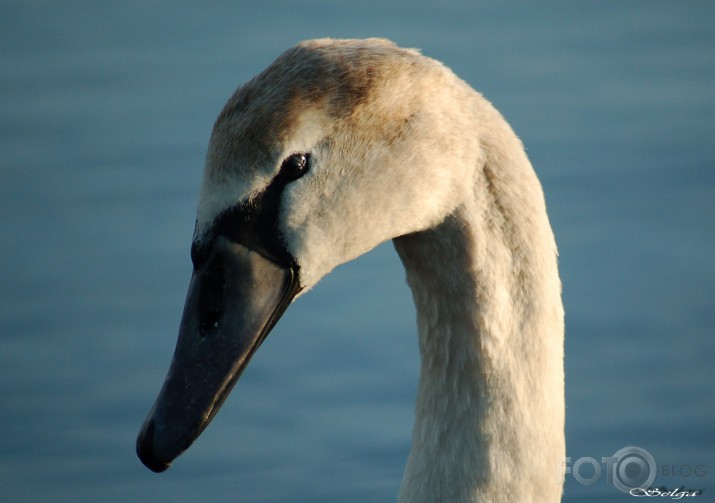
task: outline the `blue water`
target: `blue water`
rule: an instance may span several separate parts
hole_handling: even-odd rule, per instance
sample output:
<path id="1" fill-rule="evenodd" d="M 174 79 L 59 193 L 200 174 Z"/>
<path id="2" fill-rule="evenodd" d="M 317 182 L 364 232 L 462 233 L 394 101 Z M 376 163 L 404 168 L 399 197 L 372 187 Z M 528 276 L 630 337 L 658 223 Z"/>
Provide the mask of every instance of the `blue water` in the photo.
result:
<path id="1" fill-rule="evenodd" d="M 230 93 L 288 47 L 304 38 L 385 36 L 445 62 L 498 106 L 520 135 L 542 180 L 559 246 L 567 319 L 567 439 L 569 456 L 601 459 L 630 444 L 647 449 L 657 461 L 658 487 L 704 489 L 706 501 L 715 489 L 715 333 L 715 6 L 709 2 L 607 1 L 534 3 L 508 2 L 279 2 L 165 2 L 3 2 L 0 15 L 0 500 L 11 502 L 196 502 L 374 502 L 395 500 L 409 447 L 418 364 L 413 306 L 400 263 L 389 243 L 336 271 L 290 309 L 260 350 L 219 415 L 193 447 L 164 475 L 149 473 L 134 456 L 134 438 L 158 391 L 170 361 L 190 272 L 189 248 L 204 153 L 213 120 Z M 567 475 L 564 501 L 594 502 L 631 500 L 602 479 L 588 486 Z"/>

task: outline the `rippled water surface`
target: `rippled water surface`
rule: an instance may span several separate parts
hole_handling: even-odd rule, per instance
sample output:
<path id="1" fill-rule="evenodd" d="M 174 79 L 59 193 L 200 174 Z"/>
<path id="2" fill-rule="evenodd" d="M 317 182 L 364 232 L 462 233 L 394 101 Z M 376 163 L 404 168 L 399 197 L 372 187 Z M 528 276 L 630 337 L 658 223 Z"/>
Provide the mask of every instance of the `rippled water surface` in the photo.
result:
<path id="1" fill-rule="evenodd" d="M 197 443 L 163 475 L 150 474 L 134 456 L 134 438 L 162 382 L 171 357 L 190 272 L 189 248 L 203 159 L 212 121 L 231 91 L 300 39 L 322 36 L 349 37 L 384 36 L 441 60 L 494 102 L 518 131 L 542 180 L 559 245 L 567 316 L 567 441 L 572 463 L 585 455 L 599 460 L 630 444 L 646 448 L 657 460 L 657 486 L 705 489 L 704 501 L 715 488 L 714 366 L 715 290 L 715 8 L 709 2 L 382 2 L 161 2 L 4 2 L 0 9 L 0 208 L 0 500 L 44 502 L 102 501 L 371 502 L 395 500 L 409 447 L 418 369 L 414 312 L 401 265 L 389 243 L 331 274 L 313 291 L 296 302 L 261 348 L 222 411 Z M 564 501 L 594 502 L 630 500 L 605 481 L 587 486 L 568 475 Z M 682 468 L 700 466 L 700 477 Z"/>

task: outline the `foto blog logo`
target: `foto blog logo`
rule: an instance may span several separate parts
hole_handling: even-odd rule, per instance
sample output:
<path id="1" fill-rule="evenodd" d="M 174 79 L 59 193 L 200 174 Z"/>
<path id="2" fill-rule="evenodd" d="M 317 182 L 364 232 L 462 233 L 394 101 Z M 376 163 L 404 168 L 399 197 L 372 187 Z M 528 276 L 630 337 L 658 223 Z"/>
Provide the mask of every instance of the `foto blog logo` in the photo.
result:
<path id="1" fill-rule="evenodd" d="M 633 489 L 651 487 L 657 475 L 657 467 L 654 457 L 646 450 L 636 446 L 627 446 L 615 452 L 612 456 L 602 457 L 600 463 L 592 457 L 582 457 L 573 462 L 571 457 L 565 458 L 561 472 L 565 476 L 569 474 L 573 476 L 576 481 L 584 485 L 591 485 L 597 482 L 602 476 L 604 470 L 606 474 L 607 482 L 623 492 L 628 493 Z"/>

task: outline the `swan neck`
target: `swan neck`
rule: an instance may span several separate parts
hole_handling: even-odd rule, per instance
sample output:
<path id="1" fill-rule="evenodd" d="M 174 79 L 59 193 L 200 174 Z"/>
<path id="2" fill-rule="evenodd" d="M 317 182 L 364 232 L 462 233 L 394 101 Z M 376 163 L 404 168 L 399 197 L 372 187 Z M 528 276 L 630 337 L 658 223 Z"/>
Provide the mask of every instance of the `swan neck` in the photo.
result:
<path id="1" fill-rule="evenodd" d="M 522 190 L 529 194 L 500 190 L 500 184 L 514 184 L 507 173 L 486 165 L 476 175 L 475 202 L 465 203 L 436 228 L 394 239 L 395 247 L 404 264 L 416 306 L 421 364 L 412 447 L 400 494 L 400 502 L 469 501 L 559 501 L 562 489 L 559 469 L 564 458 L 563 314 L 556 260 L 556 250 L 539 185 L 524 155 L 519 161 L 529 181 Z M 532 201 L 529 206 L 519 205 L 522 198 Z"/>

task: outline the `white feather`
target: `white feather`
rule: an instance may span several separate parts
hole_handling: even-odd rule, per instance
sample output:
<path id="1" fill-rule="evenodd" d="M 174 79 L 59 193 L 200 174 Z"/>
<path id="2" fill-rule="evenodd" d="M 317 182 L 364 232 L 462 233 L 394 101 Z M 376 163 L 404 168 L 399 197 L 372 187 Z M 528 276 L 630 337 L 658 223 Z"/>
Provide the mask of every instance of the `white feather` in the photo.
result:
<path id="1" fill-rule="evenodd" d="M 542 190 L 519 140 L 498 112 L 485 99 L 438 62 L 383 40 L 323 40 L 305 42 L 285 53 L 263 73 L 238 90 L 217 121 L 209 149 L 197 223 L 199 236 L 220 212 L 254 196 L 275 176 L 284 157 L 295 152 L 310 152 L 312 161 L 309 174 L 287 186 L 280 207 L 279 229 L 289 251 L 300 265 L 301 286 L 308 289 L 336 266 L 360 255 L 391 238 L 405 266 L 418 313 L 419 341 L 422 359 L 413 443 L 399 498 L 403 503 L 559 501 L 561 493 L 559 466 L 564 457 L 563 312 L 554 238 L 547 217 Z"/>

